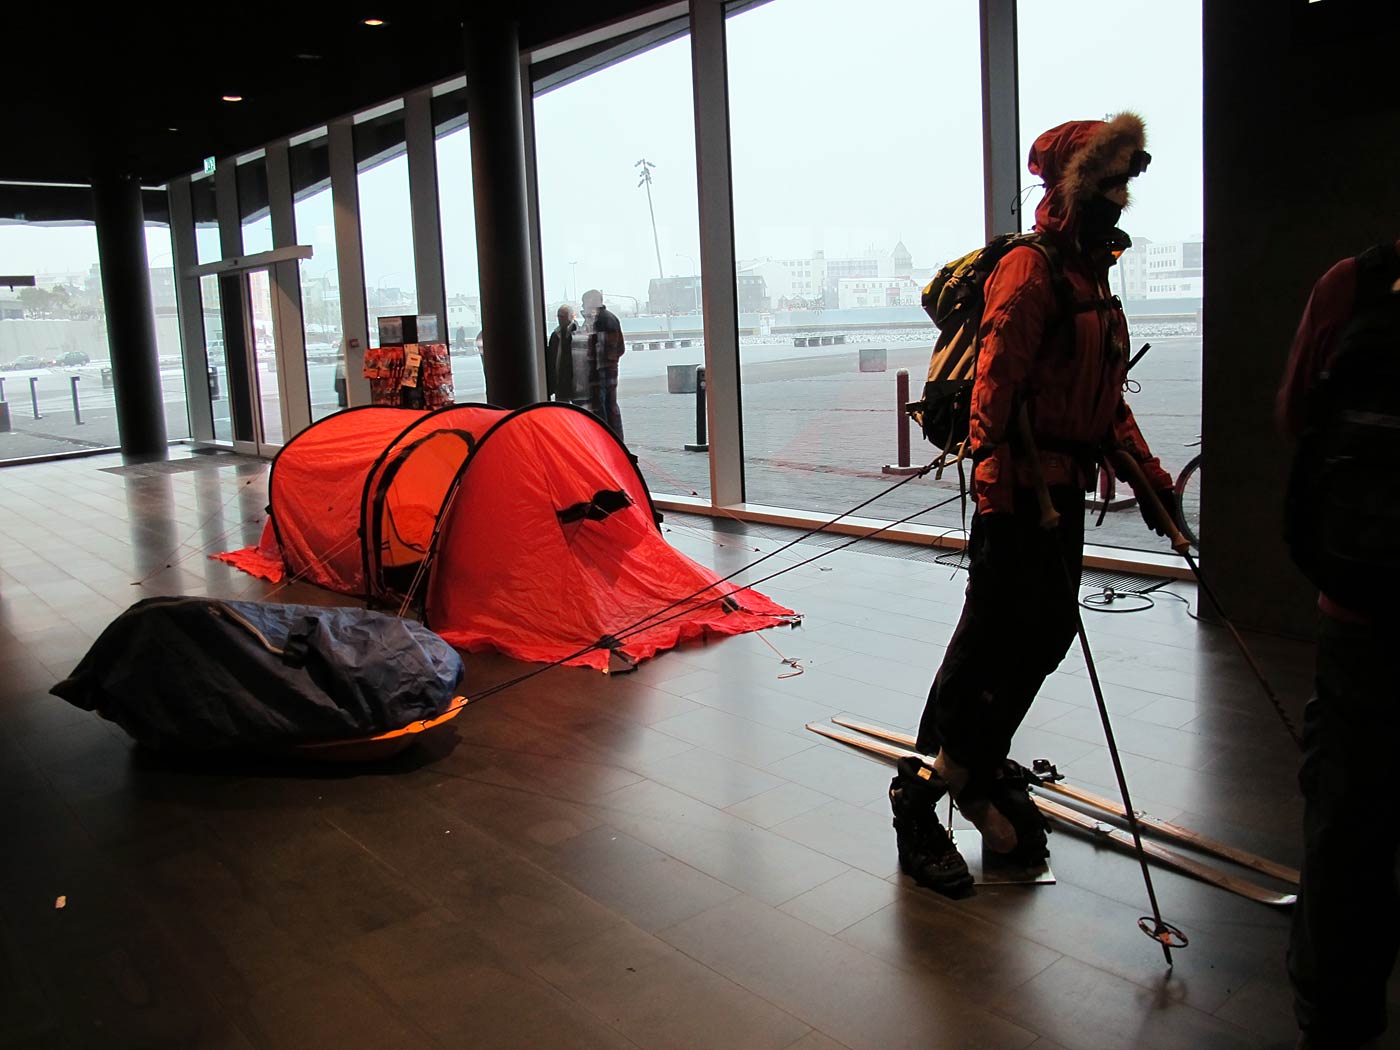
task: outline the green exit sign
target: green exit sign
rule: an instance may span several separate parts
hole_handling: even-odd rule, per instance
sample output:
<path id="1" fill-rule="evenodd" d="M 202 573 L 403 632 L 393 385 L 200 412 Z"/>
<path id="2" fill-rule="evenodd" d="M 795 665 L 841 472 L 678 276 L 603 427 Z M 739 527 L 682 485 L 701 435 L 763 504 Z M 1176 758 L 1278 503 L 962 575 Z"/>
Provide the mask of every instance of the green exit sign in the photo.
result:
<path id="1" fill-rule="evenodd" d="M 212 156 L 204 158 L 203 165 L 204 174 L 209 175 L 214 173 L 216 165 L 215 157 Z"/>

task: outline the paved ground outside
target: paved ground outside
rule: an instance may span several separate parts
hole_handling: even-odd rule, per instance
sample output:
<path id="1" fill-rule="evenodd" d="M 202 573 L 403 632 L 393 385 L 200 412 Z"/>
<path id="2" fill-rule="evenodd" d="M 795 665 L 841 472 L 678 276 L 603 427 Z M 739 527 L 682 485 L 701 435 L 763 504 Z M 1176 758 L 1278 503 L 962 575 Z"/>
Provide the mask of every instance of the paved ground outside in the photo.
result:
<path id="1" fill-rule="evenodd" d="M 839 346 L 796 347 L 790 337 L 746 340 L 741 348 L 747 501 L 826 514 L 842 512 L 890 488 L 902 478 L 882 473 L 882 466 L 897 463 L 896 370 L 908 370 L 912 397 L 918 397 L 931 345 L 927 329 L 869 335 Z M 684 449 L 696 440 L 696 395 L 669 393 L 668 372 L 673 365 L 688 371 L 703 361 L 699 345 L 668 350 L 629 350 L 622 360 L 619 394 L 626 437 L 654 493 L 709 496 L 708 456 Z M 102 361 L 87 367 L 5 373 L 11 430 L 0 434 L 0 461 L 117 445 L 114 391 L 102 383 Z M 1196 452 L 1201 402 L 1201 337 L 1170 328 L 1134 327 L 1136 344 L 1151 340 L 1152 349 L 1135 369 L 1129 400 L 1150 443 L 1174 476 Z M 962 514 L 956 476 L 911 480 L 860 513 L 864 516 L 894 521 L 951 499 L 951 503 L 912 519 L 957 530 Z M 1131 508 L 1110 513 L 1090 539 L 1101 544 L 1165 549 L 1164 542 L 1146 532 L 1137 511 Z M 172 439 L 189 435 L 184 381 L 178 368 L 167 366 L 161 372 L 168 434 Z M 481 359 L 475 355 L 452 356 L 458 402 L 485 400 Z M 313 363 L 309 369 L 313 419 L 336 411 L 333 363 Z M 227 379 L 220 373 L 220 396 L 215 400 L 216 434 L 229 435 Z M 276 375 L 258 369 L 266 416 L 276 419 Z M 860 371 L 861 352 L 884 350 L 885 371 Z M 911 431 L 911 461 L 926 463 L 934 449 Z M 72 378 L 78 376 L 78 416 L 74 411 Z"/>

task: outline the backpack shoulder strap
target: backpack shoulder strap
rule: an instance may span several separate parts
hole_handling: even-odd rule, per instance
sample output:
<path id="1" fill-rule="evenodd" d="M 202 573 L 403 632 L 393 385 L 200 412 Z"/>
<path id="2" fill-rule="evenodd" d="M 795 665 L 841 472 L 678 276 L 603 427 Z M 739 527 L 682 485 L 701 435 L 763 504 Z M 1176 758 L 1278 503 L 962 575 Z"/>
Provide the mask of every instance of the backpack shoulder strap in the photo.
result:
<path id="1" fill-rule="evenodd" d="M 1035 232 L 1015 237 L 1015 246 L 1024 245 L 1037 251 L 1046 262 L 1050 277 L 1051 287 L 1057 308 L 1056 326 L 1066 323 L 1070 316 L 1082 310 L 1074 303 L 1073 291 L 1065 271 L 1062 254 L 1053 240 Z M 1098 304 L 1087 304 L 1083 309 L 1094 309 Z"/>

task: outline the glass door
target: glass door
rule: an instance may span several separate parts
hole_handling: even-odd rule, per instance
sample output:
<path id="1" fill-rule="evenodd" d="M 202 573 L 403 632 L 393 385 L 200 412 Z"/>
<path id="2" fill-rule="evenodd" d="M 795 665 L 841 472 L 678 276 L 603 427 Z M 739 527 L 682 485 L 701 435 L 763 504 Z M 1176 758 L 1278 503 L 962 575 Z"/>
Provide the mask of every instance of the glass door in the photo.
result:
<path id="1" fill-rule="evenodd" d="M 251 399 L 253 407 L 254 439 L 259 456 L 274 453 L 286 441 L 278 373 L 280 349 L 277 338 L 276 312 L 272 292 L 272 275 L 268 269 L 246 271 L 242 276 L 245 288 L 248 311 L 248 342 L 251 349 L 250 357 Z"/>
<path id="2" fill-rule="evenodd" d="M 229 388 L 229 375 L 219 277 L 212 275 L 200 277 L 201 309 L 206 357 L 208 392 L 212 408 L 213 436 L 216 442 L 229 442 L 233 441 Z"/>
<path id="3" fill-rule="evenodd" d="M 215 441 L 241 452 L 264 457 L 272 457 L 285 441 L 286 430 L 280 393 L 277 327 L 270 271 L 264 269 L 228 272 L 202 278 L 206 347 Z"/>

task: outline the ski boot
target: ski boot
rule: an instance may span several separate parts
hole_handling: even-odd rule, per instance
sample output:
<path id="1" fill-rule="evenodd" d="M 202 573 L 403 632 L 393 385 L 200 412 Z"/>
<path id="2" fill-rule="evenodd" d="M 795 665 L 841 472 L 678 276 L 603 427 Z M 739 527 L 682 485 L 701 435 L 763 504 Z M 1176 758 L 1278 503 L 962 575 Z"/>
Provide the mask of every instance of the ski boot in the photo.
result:
<path id="1" fill-rule="evenodd" d="M 994 774 L 974 777 L 955 800 L 964 813 L 982 803 L 990 804 L 1005 818 L 1015 832 L 1017 845 L 1009 852 L 999 853 L 988 850 L 985 855 L 1009 866 L 1028 868 L 1038 865 L 1049 855 L 1047 836 L 1050 829 L 1049 822 L 1036 806 L 1029 789 L 1034 777 L 1016 762 L 1008 758 Z"/>
<path id="2" fill-rule="evenodd" d="M 918 884 L 948 897 L 959 898 L 967 895 L 973 890 L 973 880 L 966 865 L 936 813 L 937 803 L 947 794 L 947 787 L 935 771 L 915 759 L 903 758 L 897 764 L 898 773 L 891 781 L 889 795 L 897 839 L 900 868 Z"/>

